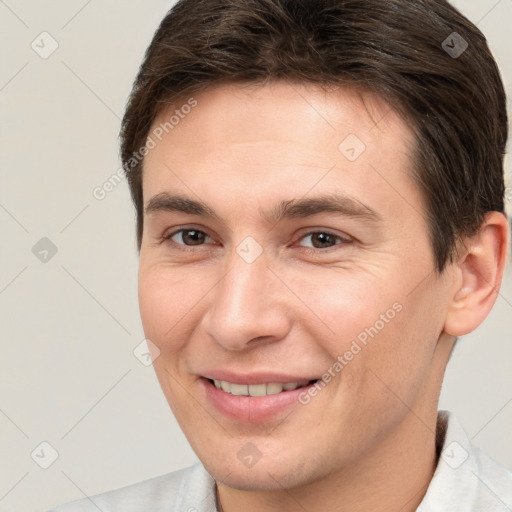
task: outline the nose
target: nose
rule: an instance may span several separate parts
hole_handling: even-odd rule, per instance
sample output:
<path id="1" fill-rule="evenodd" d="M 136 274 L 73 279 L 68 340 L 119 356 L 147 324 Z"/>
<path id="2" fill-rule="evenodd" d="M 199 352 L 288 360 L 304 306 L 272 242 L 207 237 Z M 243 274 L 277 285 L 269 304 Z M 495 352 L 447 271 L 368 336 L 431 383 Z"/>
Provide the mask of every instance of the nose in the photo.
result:
<path id="1" fill-rule="evenodd" d="M 291 306 L 290 292 L 269 265 L 264 253 L 250 264 L 234 251 L 228 263 L 226 272 L 211 292 L 210 306 L 203 318 L 203 326 L 207 334 L 226 350 L 241 351 L 265 343 L 270 343 L 285 338 L 291 326 Z"/>

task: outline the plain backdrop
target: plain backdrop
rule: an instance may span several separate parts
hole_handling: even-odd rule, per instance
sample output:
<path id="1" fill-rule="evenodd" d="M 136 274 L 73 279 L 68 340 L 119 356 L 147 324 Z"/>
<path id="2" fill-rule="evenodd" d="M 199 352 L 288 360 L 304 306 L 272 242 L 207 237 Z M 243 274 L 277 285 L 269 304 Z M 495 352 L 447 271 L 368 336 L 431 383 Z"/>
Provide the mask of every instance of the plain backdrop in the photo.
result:
<path id="1" fill-rule="evenodd" d="M 0 512 L 36 512 L 67 501 L 119 487 L 192 464 L 197 460 L 168 408 L 151 366 L 145 366 L 133 353 L 144 338 L 137 304 L 137 255 L 135 243 L 134 213 L 125 179 L 99 200 L 92 193 L 119 170 L 118 132 L 123 109 L 142 56 L 158 24 L 173 3 L 160 0 L 0 1 L 0 106 L 1 110 L 0 277 L 1 350 L 0 355 Z M 455 411 L 474 443 L 503 465 L 512 468 L 512 342 L 512 272 L 510 268 L 492 314 L 476 332 L 460 340 L 448 367 L 439 407 Z M 509 93 L 512 89 L 512 0 L 461 0 L 455 3 L 487 35 Z M 507 163 L 507 183 L 512 185 L 510 159 Z"/>

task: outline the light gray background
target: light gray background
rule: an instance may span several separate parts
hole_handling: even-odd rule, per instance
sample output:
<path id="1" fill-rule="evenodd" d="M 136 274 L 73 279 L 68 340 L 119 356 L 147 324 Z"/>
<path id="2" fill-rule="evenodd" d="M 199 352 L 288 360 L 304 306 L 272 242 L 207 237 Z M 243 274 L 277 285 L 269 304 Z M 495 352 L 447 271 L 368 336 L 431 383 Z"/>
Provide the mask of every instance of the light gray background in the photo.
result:
<path id="1" fill-rule="evenodd" d="M 138 313 L 136 277 L 138 260 L 135 247 L 134 214 L 125 180 L 98 201 L 91 192 L 110 178 L 119 169 L 117 132 L 129 90 L 145 50 L 157 26 L 173 2 L 157 0 L 21 1 L 0 1 L 1 62 L 0 87 L 1 124 L 0 253 L 0 313 L 2 318 L 0 373 L 0 512 L 35 512 L 53 505 L 132 483 L 194 463 L 196 459 L 167 406 L 151 366 L 144 366 L 132 353 L 144 337 Z M 440 407 L 456 412 L 473 441 L 501 463 L 512 468 L 512 343 L 512 271 L 509 265 L 506 280 L 493 312 L 477 332 L 461 340 L 448 367 Z M 512 0 L 460 0 L 455 4 L 485 32 L 501 69 L 508 91 L 512 92 Z M 43 237 L 48 237 L 59 251 L 44 264 L 31 252 L 34 245 Z M 32 41 L 42 51 L 49 51 L 51 42 L 42 32 L 47 31 L 58 43 L 58 49 L 45 60 L 31 48 Z M 50 461 L 51 450 L 39 444 L 44 441 L 52 444 L 59 456 L 47 470 L 36 464 Z M 507 184 L 512 185 L 510 158 L 507 164 Z"/>

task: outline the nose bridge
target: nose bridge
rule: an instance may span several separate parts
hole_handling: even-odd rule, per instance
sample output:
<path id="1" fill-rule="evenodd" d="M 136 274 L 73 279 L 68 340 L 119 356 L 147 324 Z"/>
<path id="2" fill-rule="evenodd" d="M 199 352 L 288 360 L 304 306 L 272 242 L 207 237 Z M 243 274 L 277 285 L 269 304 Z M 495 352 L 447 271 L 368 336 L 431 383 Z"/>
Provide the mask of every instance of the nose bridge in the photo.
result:
<path id="1" fill-rule="evenodd" d="M 211 305 L 205 317 L 205 330 L 218 343 L 227 349 L 242 350 L 252 341 L 258 338 L 270 340 L 284 337 L 289 326 L 288 313 L 283 306 L 282 297 L 283 289 L 278 280 L 270 269 L 270 263 L 262 248 L 258 249 L 254 240 L 245 240 L 234 249 L 226 262 L 226 272 L 215 288 Z"/>

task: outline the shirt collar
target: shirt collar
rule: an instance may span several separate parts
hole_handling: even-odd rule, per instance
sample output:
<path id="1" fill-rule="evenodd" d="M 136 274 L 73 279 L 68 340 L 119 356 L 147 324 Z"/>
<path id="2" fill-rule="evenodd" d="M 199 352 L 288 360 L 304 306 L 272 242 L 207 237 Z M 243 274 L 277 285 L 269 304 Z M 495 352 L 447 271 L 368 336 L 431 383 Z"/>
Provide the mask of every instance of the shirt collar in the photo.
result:
<path id="1" fill-rule="evenodd" d="M 437 447 L 440 454 L 434 474 L 423 500 L 415 512 L 444 512 L 448 510 L 458 510 L 466 512 L 494 511 L 509 510 L 504 501 L 508 500 L 510 495 L 504 496 L 502 489 L 507 488 L 499 481 L 504 478 L 504 474 L 495 463 L 476 447 L 473 446 L 463 428 L 454 414 L 448 411 L 439 411 L 437 426 Z"/>

